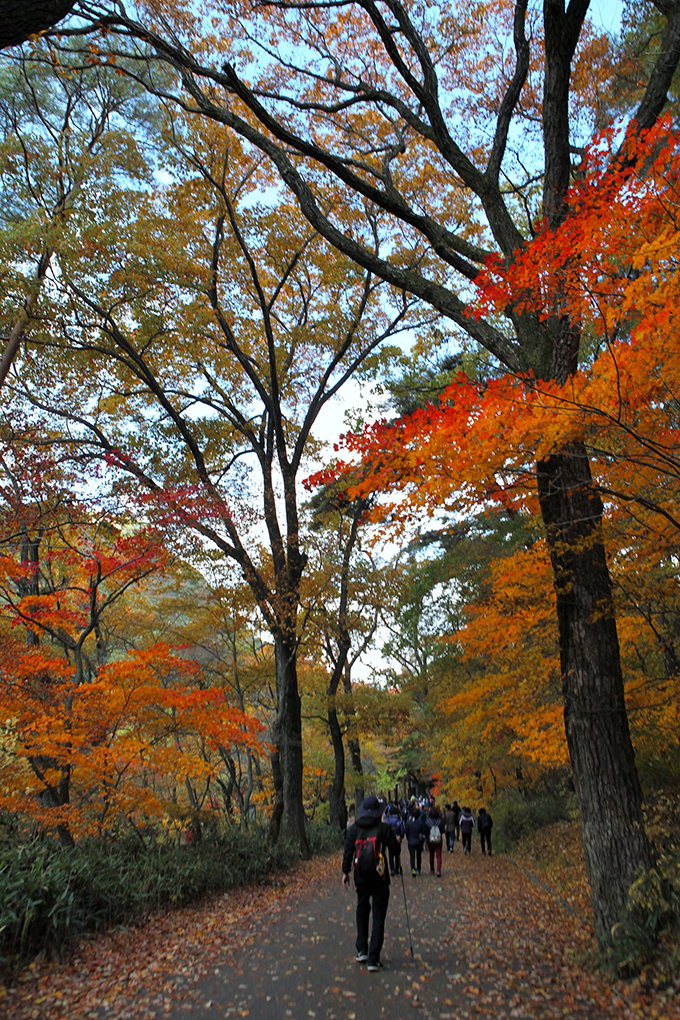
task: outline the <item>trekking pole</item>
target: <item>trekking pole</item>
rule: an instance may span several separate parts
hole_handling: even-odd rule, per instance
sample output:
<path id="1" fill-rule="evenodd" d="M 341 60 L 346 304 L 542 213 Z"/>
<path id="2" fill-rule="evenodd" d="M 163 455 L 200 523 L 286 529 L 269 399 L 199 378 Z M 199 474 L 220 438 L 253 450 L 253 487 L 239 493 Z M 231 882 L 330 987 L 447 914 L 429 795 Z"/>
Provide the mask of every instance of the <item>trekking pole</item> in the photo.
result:
<path id="1" fill-rule="evenodd" d="M 405 912 L 409 941 L 410 951 L 410 955 L 413 960 L 414 957 L 414 952 L 409 919 L 404 880 L 403 873 L 403 869 L 400 868 L 401 881 L 403 893 Z"/>

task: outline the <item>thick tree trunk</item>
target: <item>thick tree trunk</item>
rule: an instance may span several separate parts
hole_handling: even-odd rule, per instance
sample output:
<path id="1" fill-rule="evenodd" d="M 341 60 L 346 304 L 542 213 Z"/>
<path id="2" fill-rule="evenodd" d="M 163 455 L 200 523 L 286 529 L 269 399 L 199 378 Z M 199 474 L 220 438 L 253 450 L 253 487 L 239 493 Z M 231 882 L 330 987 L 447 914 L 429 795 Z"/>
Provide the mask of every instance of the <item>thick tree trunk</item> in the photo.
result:
<path id="1" fill-rule="evenodd" d="M 23 42 L 32 35 L 52 27 L 69 13 L 75 5 L 75 0 L 30 0 L 0 0 L 0 48 L 17 45 Z"/>
<path id="2" fill-rule="evenodd" d="M 601 533 L 602 503 L 593 489 L 589 463 L 584 447 L 576 443 L 538 463 L 537 469 L 539 496 L 554 573 L 557 606 L 566 734 L 580 808 L 585 859 L 591 890 L 597 936 L 602 946 L 611 941 L 611 927 L 622 918 L 628 890 L 637 875 L 654 864 L 654 852 L 644 832 L 640 789 L 626 713 L 623 682 L 610 578 Z"/>
<path id="3" fill-rule="evenodd" d="M 275 730 L 276 753 L 273 761 L 276 798 L 272 831 L 276 837 L 288 838 L 294 842 L 303 856 L 308 856 L 310 851 L 306 833 L 304 810 L 302 796 L 303 770 L 301 703 L 298 689 L 295 648 L 290 646 L 281 635 L 275 638 L 275 650 L 278 708 Z"/>

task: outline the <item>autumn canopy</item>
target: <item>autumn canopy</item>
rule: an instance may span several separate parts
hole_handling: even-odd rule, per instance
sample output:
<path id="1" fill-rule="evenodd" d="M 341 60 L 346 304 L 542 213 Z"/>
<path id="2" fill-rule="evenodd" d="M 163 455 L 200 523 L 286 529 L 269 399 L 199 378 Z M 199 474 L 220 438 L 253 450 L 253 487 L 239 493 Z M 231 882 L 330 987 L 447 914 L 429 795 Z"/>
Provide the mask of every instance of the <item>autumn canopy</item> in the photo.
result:
<path id="1" fill-rule="evenodd" d="M 50 13 L 40 35 L 3 51 L 0 69 L 2 420 L 0 427 L 0 811 L 14 840 L 56 835 L 62 846 L 132 833 L 142 843 L 185 841 L 263 822 L 272 845 L 288 841 L 307 856 L 310 824 L 321 819 L 336 835 L 366 791 L 397 799 L 417 791 L 492 803 L 512 816 L 537 801 L 580 822 L 596 935 L 603 947 L 616 938 L 634 883 L 666 866 L 643 806 L 672 783 L 678 764 L 678 479 L 680 140 L 677 115 L 680 1 L 625 3 L 620 24 L 598 24 L 588 0 L 447 0 L 304 0 L 111 3 L 83 0 Z"/>

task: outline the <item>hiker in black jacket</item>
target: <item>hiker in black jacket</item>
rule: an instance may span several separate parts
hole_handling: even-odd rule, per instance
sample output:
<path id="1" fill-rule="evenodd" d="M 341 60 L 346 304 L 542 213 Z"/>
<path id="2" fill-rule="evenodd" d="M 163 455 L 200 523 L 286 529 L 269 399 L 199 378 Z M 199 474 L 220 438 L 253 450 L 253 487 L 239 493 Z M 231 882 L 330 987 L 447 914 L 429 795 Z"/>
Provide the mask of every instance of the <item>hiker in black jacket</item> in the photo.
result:
<path id="1" fill-rule="evenodd" d="M 483 807 L 479 809 L 477 821 L 477 826 L 480 838 L 481 850 L 483 855 L 488 854 L 490 857 L 492 853 L 491 838 L 491 832 L 493 825 L 492 819 L 488 811 Z"/>
<path id="2" fill-rule="evenodd" d="M 387 852 L 397 853 L 399 846 L 395 833 L 390 825 L 382 821 L 383 807 L 375 796 L 369 796 L 363 801 L 358 817 L 347 831 L 342 862 L 343 884 L 349 887 L 349 875 L 353 871 L 357 896 L 356 919 L 356 962 L 367 963 L 368 971 L 379 971 L 382 967 L 380 956 L 384 939 L 385 922 L 390 892 L 390 875 L 387 860 Z M 369 920 L 372 909 L 373 917 L 369 944 Z"/>

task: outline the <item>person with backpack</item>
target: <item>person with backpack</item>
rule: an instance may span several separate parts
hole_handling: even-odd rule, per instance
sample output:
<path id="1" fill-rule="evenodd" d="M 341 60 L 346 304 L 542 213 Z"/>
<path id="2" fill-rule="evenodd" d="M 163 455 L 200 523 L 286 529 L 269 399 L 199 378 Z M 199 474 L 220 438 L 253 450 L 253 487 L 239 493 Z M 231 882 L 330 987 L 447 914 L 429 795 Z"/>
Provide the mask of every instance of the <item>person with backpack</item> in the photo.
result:
<path id="1" fill-rule="evenodd" d="M 430 860 L 430 872 L 435 873 L 435 857 L 436 859 L 436 871 L 437 877 L 441 877 L 442 871 L 442 858 L 443 836 L 442 830 L 444 825 L 443 818 L 441 811 L 435 802 L 430 808 L 425 822 L 426 828 L 426 837 Z"/>
<path id="2" fill-rule="evenodd" d="M 491 832 L 493 825 L 493 821 L 488 811 L 483 807 L 479 809 L 477 821 L 477 826 L 480 838 L 480 842 L 482 854 L 492 856 L 491 837 Z"/>
<path id="3" fill-rule="evenodd" d="M 389 866 L 391 875 L 397 875 L 402 873 L 401 863 L 400 859 L 401 853 L 401 844 L 405 833 L 405 829 L 398 806 L 389 804 L 385 814 L 385 822 L 389 824 L 393 828 L 397 841 L 397 852 L 389 851 Z"/>
<path id="4" fill-rule="evenodd" d="M 349 873 L 353 872 L 357 897 L 356 916 L 356 962 L 367 964 L 368 971 L 375 972 L 383 968 L 380 958 L 384 940 L 385 923 L 390 893 L 390 874 L 385 854 L 397 852 L 398 842 L 392 826 L 382 821 L 383 807 L 375 795 L 364 798 L 356 821 L 346 832 L 342 864 L 342 880 L 345 887 L 349 886 Z M 369 942 L 369 921 L 372 911 L 372 923 Z"/>
<path id="5" fill-rule="evenodd" d="M 460 831 L 463 850 L 464 854 L 471 854 L 472 838 L 472 834 L 474 827 L 474 819 L 470 807 L 463 807 L 459 820 Z"/>
<path id="6" fill-rule="evenodd" d="M 409 815 L 405 824 L 405 832 L 409 853 L 411 873 L 414 878 L 421 873 L 422 851 L 426 836 L 424 817 L 414 800 L 410 807 Z"/>

